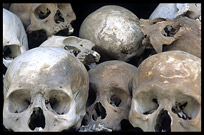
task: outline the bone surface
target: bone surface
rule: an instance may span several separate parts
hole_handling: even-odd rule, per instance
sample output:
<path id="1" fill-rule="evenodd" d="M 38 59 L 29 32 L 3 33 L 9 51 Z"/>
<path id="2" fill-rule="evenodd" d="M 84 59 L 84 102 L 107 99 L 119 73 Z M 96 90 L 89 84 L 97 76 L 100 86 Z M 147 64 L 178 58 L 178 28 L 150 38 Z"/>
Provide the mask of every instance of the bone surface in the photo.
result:
<path id="1" fill-rule="evenodd" d="M 26 33 L 22 23 L 18 16 L 17 16 L 11 12 L 3 8 L 3 63 L 7 68 L 11 62 L 12 62 L 14 58 L 28 50 L 28 41 Z"/>
<path id="2" fill-rule="evenodd" d="M 77 58 L 85 65 L 89 65 L 96 62 L 99 62 L 100 56 L 100 54 L 95 51 L 92 50 L 92 48 L 96 45 L 91 41 L 86 39 L 82 39 L 75 36 L 67 36 L 69 37 L 61 36 L 53 36 L 51 37 L 40 45 L 41 46 L 49 46 L 58 47 L 62 48 L 66 50 L 72 54 Z"/>
<path id="3" fill-rule="evenodd" d="M 88 96 L 88 74 L 83 64 L 77 59 L 69 53 L 63 49 L 55 47 L 37 47 L 26 52 L 17 57 L 11 64 L 8 69 L 5 75 L 4 84 L 4 95 L 3 118 L 3 124 L 8 130 L 17 131 L 58 131 L 69 130 L 70 128 L 79 129 L 82 119 L 85 114 L 85 104 L 87 100 Z"/>
<path id="4" fill-rule="evenodd" d="M 79 35 L 79 37 L 87 39 L 93 41 L 96 45 L 96 51 L 97 51 L 101 54 L 105 54 L 107 57 L 107 55 L 111 58 L 112 56 L 112 58 L 124 61 L 128 61 L 131 57 L 138 55 L 142 52 L 142 48 L 140 48 L 140 44 L 143 37 L 143 35 L 141 31 L 140 30 L 138 17 L 135 15 L 130 11 L 120 6 L 108 5 L 109 6 L 104 6 L 98 9 L 86 17 L 82 24 L 80 28 Z"/>
<path id="5" fill-rule="evenodd" d="M 132 79 L 133 75 L 137 73 L 137 68 L 127 63 L 120 61 L 114 60 L 116 61 L 109 61 L 101 63 L 94 68 L 89 71 L 89 97 L 87 101 L 87 107 L 86 112 L 87 110 L 86 116 L 85 116 L 80 130 L 84 132 L 89 131 L 97 132 L 100 131 L 108 132 L 115 131 L 121 131 L 121 122 L 124 118 L 128 120 L 128 115 L 130 108 L 131 99 L 131 95 Z"/>
<path id="6" fill-rule="evenodd" d="M 133 84 L 133 95 L 130 113 L 129 114 L 129 119 L 131 124 L 135 127 L 140 127 L 144 131 L 168 132 L 181 131 L 201 131 L 201 59 L 188 53 L 181 51 L 167 51 L 151 56 L 143 61 L 138 68 L 138 74 L 134 77 Z"/>

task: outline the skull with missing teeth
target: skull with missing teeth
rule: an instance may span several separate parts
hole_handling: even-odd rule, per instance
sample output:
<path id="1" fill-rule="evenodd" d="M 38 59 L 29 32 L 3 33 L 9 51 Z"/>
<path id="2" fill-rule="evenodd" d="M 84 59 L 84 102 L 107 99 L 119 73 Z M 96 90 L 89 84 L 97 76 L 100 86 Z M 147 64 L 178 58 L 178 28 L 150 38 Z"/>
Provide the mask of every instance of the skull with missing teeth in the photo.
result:
<path id="1" fill-rule="evenodd" d="M 26 33 L 22 23 L 18 16 L 17 16 L 11 12 L 5 9 L 3 9 L 3 63 L 7 68 L 9 65 L 13 60 L 16 57 L 22 53 L 28 50 L 28 42 Z"/>
<path id="2" fill-rule="evenodd" d="M 21 55 L 14 60 L 9 67 L 6 73 L 4 81 L 4 96 L 3 119 L 3 123 L 5 127 L 10 130 L 17 131 L 61 131 L 70 129 L 75 128 L 76 130 L 80 127 L 82 119 L 85 114 L 85 104 L 87 100 L 88 96 L 88 74 L 84 65 L 73 56 L 69 53 L 63 49 L 54 47 L 37 47 L 26 52 Z"/>
<path id="3" fill-rule="evenodd" d="M 90 86 L 89 93 L 89 97 L 87 101 L 87 110 L 86 108 L 87 113 L 82 123 L 85 127 L 86 132 L 87 131 L 117 131 L 121 130 L 121 122 L 124 120 L 128 120 L 128 116 L 130 108 L 131 98 L 132 78 L 134 74 L 132 74 L 137 72 L 137 68 L 132 65 L 129 64 L 121 61 L 109 61 L 101 63 L 94 68 L 90 70 L 89 71 L 89 88 Z"/>
<path id="4" fill-rule="evenodd" d="M 70 3 L 54 3 L 56 4 L 50 3 L 12 3 L 9 10 L 11 11 L 20 17 L 24 25 L 27 29 L 28 32 L 30 32 L 44 29 L 48 37 L 55 34 L 61 30 L 63 30 L 67 29 L 67 35 L 72 33 L 74 30 L 71 25 L 70 23 L 76 19 L 76 16 L 73 10 Z"/>
<path id="5" fill-rule="evenodd" d="M 143 35 L 141 31 L 140 32 L 139 20 L 137 16 L 135 15 L 130 11 L 122 7 L 113 5 L 107 5 L 109 6 L 104 6 L 98 9 L 92 13 L 88 16 L 86 18 L 83 22 L 80 28 L 79 35 L 79 37 L 87 39 L 93 41 L 96 45 L 96 51 L 103 55 L 102 58 L 111 59 L 116 59 L 124 61 L 127 61 L 134 56 L 138 56 L 143 52 L 143 48 L 141 48 L 141 41 L 143 37 Z"/>
<path id="6" fill-rule="evenodd" d="M 168 132 L 171 131 L 201 131 L 201 59 L 188 53 L 181 51 L 169 51 L 157 54 L 156 54 L 144 60 L 138 68 L 138 73 L 135 77 L 133 83 L 133 95 L 131 109 L 129 115 L 129 119 L 131 124 L 135 127 L 140 127 L 144 131 Z"/>
<path id="7" fill-rule="evenodd" d="M 88 65 L 95 62 L 98 62 L 100 58 L 100 54 L 99 54 L 95 51 L 92 50 L 92 48 L 96 45 L 93 42 L 88 40 L 79 38 L 74 36 L 67 36 L 69 37 L 61 36 L 53 36 L 51 37 L 40 45 L 41 46 L 50 46 L 59 47 L 64 49 L 68 51 L 81 61 L 84 65 Z"/>

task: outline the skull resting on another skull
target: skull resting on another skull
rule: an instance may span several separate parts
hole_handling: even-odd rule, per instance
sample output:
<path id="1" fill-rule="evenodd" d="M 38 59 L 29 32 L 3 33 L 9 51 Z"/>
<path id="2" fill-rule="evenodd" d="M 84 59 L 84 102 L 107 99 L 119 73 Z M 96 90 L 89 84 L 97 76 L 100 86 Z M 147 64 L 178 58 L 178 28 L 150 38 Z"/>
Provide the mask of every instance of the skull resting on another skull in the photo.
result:
<path id="1" fill-rule="evenodd" d="M 40 30 L 44 30 L 46 32 L 47 36 L 49 36 L 53 35 L 62 30 L 67 30 L 67 35 L 71 34 L 74 30 L 71 25 L 70 23 L 75 20 L 76 20 L 76 16 L 72 8 L 70 3 L 55 3 L 57 4 L 49 3 L 12 3 L 9 9 L 10 11 L 14 13 L 21 18 L 22 21 L 24 25 L 28 32 L 36 31 Z"/>
<path id="2" fill-rule="evenodd" d="M 117 131 L 121 130 L 121 122 L 124 120 L 128 120 L 128 116 L 131 104 L 132 80 L 134 74 L 137 73 L 137 68 L 134 66 L 122 61 L 108 61 L 101 63 L 94 68 L 89 71 L 89 95 L 88 100 L 86 106 L 87 106 L 86 110 L 87 112 L 85 117 L 82 123 L 84 126 L 82 131 Z"/>
<path id="3" fill-rule="evenodd" d="M 9 130 L 18 131 L 60 131 L 72 129 L 78 130 L 81 124 L 81 122 L 86 112 L 85 111 L 86 102 L 88 97 L 88 89 L 89 85 L 88 74 L 87 70 L 81 62 L 68 52 L 63 49 L 55 47 L 38 47 L 25 52 L 17 57 L 10 65 L 5 75 L 4 84 L 4 95 L 3 118 L 3 123 L 5 127 Z"/>
<path id="4" fill-rule="evenodd" d="M 143 61 L 138 68 L 138 71 L 134 78 L 133 85 L 133 95 L 130 113 L 129 114 L 129 120 L 131 124 L 135 127 L 140 127 L 144 131 L 168 132 L 173 131 L 201 131 L 201 59 L 188 53 L 181 51 L 167 51 L 151 56 Z"/>

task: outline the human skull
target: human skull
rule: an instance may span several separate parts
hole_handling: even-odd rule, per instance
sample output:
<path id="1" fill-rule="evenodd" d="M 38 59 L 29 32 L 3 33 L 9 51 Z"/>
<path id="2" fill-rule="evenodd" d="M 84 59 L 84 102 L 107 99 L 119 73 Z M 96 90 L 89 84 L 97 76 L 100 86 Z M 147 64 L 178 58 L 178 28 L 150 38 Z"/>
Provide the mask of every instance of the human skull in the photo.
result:
<path id="1" fill-rule="evenodd" d="M 54 3 L 56 4 L 50 3 L 29 3 L 31 4 L 25 3 L 12 3 L 9 10 L 19 16 L 27 29 L 28 32 L 36 31 L 44 29 L 48 37 L 55 34 L 61 30 L 63 30 L 67 29 L 68 31 L 67 35 L 68 34 L 71 34 L 74 30 L 71 25 L 70 23 L 75 20 L 76 20 L 76 16 L 72 8 L 70 3 Z"/>
<path id="2" fill-rule="evenodd" d="M 197 18 L 201 17 L 201 3 L 163 3 L 159 4 L 150 16 L 149 19 L 153 20 L 154 19 L 159 18 L 170 19 L 174 19 L 180 16 L 186 16 L 192 19 L 199 19 Z"/>
<path id="3" fill-rule="evenodd" d="M 154 48 L 157 53 L 159 53 L 163 51 L 178 50 L 184 51 L 201 58 L 201 23 L 198 21 L 185 17 L 180 17 L 173 20 L 159 19 L 150 20 L 144 19 L 140 19 L 140 22 L 141 30 L 145 36 L 142 42 L 142 44 L 146 47 Z"/>
<path id="4" fill-rule="evenodd" d="M 16 15 L 9 11 L 3 8 L 3 63 L 7 68 L 9 65 L 13 60 L 16 57 L 22 53 L 28 50 L 28 43 L 27 36 L 25 32 L 25 30 L 21 21 Z"/>
<path id="5" fill-rule="evenodd" d="M 100 53 L 101 55 L 105 55 L 101 57 L 109 56 L 109 58 L 118 59 L 118 60 L 127 61 L 132 57 L 138 55 L 140 55 L 143 50 L 140 46 L 141 41 L 143 37 L 143 35 L 141 31 L 140 32 L 139 20 L 137 16 L 135 15 L 130 11 L 120 6 L 108 5 L 109 6 L 104 6 L 95 11 L 88 16 L 86 18 L 83 22 L 80 28 L 79 35 L 79 37 L 87 39 L 93 41 L 96 45 L 96 51 Z"/>
<path id="6" fill-rule="evenodd" d="M 51 37 L 40 45 L 41 46 L 50 46 L 59 47 L 69 51 L 71 53 L 77 58 L 84 64 L 87 65 L 96 62 L 98 62 L 100 58 L 100 54 L 99 54 L 95 51 L 92 50 L 92 48 L 96 45 L 93 42 L 88 40 L 79 38 L 74 36 L 67 36 L 69 37 L 61 36 L 53 36 Z"/>
<path id="7" fill-rule="evenodd" d="M 133 95 L 130 113 L 129 114 L 129 120 L 131 124 L 135 127 L 140 127 L 144 131 L 154 131 L 158 132 L 167 131 L 201 131 L 201 59 L 188 53 L 181 51 L 169 51 L 156 54 L 144 60 L 140 65 L 137 73 L 133 80 Z"/>
<path id="8" fill-rule="evenodd" d="M 37 47 L 26 52 L 17 57 L 11 64 L 8 69 L 5 75 L 4 84 L 4 95 L 3 118 L 3 123 L 5 127 L 10 130 L 17 131 L 58 131 L 67 130 L 73 128 L 77 130 L 80 126 L 85 113 L 86 102 L 88 97 L 88 89 L 89 85 L 88 80 L 88 74 L 86 69 L 83 64 L 69 53 L 63 49 L 55 47 Z"/>
<path id="9" fill-rule="evenodd" d="M 89 71 L 89 95 L 86 106 L 87 106 L 87 113 L 82 123 L 84 129 L 81 131 L 116 131 L 121 130 L 121 125 L 120 125 L 122 120 L 128 120 L 128 116 L 130 108 L 131 98 L 132 79 L 133 75 L 137 72 L 137 68 L 129 64 L 122 61 L 112 60 L 114 61 L 108 61 L 101 63 L 94 68 Z"/>

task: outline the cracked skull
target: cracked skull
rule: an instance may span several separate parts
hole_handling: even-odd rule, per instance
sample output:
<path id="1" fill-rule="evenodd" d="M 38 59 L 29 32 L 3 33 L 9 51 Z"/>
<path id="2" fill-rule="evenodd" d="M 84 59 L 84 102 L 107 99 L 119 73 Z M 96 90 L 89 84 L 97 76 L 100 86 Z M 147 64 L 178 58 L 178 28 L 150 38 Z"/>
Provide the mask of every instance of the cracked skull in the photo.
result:
<path id="1" fill-rule="evenodd" d="M 138 68 L 138 72 L 137 76 L 133 80 L 133 95 L 130 113 L 129 114 L 129 120 L 131 124 L 135 127 L 139 127 L 146 131 L 166 132 L 175 131 L 201 131 L 201 59 L 188 53 L 181 51 L 169 51 L 156 54 L 146 59 L 142 62 Z"/>
<path id="2" fill-rule="evenodd" d="M 17 16 L 11 12 L 3 8 L 3 63 L 7 68 L 11 62 L 12 62 L 14 58 L 28 50 L 28 43 L 27 36 L 25 32 L 25 30 L 21 21 L 18 16 Z"/>
<path id="3" fill-rule="evenodd" d="M 40 45 L 41 46 L 50 46 L 59 47 L 64 49 L 68 51 L 74 55 L 77 58 L 85 65 L 88 65 L 95 62 L 98 62 L 100 58 L 100 54 L 96 53 L 98 52 L 92 50 L 92 49 L 95 45 L 92 41 L 84 39 L 79 38 L 74 36 L 65 37 L 61 36 L 53 36 L 51 37 Z"/>
<path id="4" fill-rule="evenodd" d="M 49 3 L 29 3 L 31 4 L 25 3 L 12 3 L 9 10 L 19 16 L 27 29 L 28 32 L 36 31 L 41 30 L 43 29 L 46 33 L 48 37 L 49 36 L 53 35 L 62 30 L 67 30 L 67 35 L 71 34 L 74 30 L 71 25 L 70 23 L 76 19 L 76 16 L 72 8 L 70 3 L 55 3 L 57 4 Z"/>
<path id="5" fill-rule="evenodd" d="M 142 44 L 146 47 L 154 48 L 157 53 L 164 51 L 179 50 L 187 52 L 200 58 L 201 58 L 201 23 L 198 21 L 185 17 L 180 17 L 173 20 L 168 20 L 160 18 L 158 19 L 150 20 L 140 19 L 140 22 L 141 30 L 145 36 L 142 42 Z"/>
<path id="6" fill-rule="evenodd" d="M 108 5 L 110 6 L 104 6 L 100 8 L 86 17 L 82 24 L 80 28 L 79 37 L 87 39 L 93 41 L 96 45 L 96 51 L 100 53 L 101 55 L 104 54 L 103 58 L 107 57 L 112 59 L 116 59 L 124 61 L 128 61 L 131 57 L 138 55 L 140 55 L 143 51 L 143 50 L 140 45 L 142 40 L 143 36 L 142 32 L 140 31 L 139 20 L 137 16 L 135 15 L 130 11 L 122 7 L 118 6 L 112 6 Z"/>
<path id="7" fill-rule="evenodd" d="M 137 68 L 127 63 L 121 61 L 113 60 L 115 61 L 110 61 L 104 62 L 98 65 L 94 68 L 90 70 L 89 71 L 89 96 L 87 102 L 87 108 L 86 110 L 87 112 L 82 123 L 87 129 L 86 131 L 116 131 L 121 130 L 121 122 L 124 120 L 128 120 L 128 114 L 130 109 L 131 97 L 132 80 L 133 74 L 137 72 Z"/>
<path id="8" fill-rule="evenodd" d="M 11 64 L 8 69 L 5 76 L 4 83 L 4 95 L 3 118 L 3 123 L 5 127 L 9 130 L 18 131 L 60 131 L 72 129 L 78 129 L 85 114 L 85 106 L 88 96 L 88 74 L 85 67 L 81 62 L 66 51 L 60 48 L 52 47 L 37 47 L 26 52 L 17 57 Z"/>

